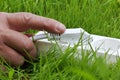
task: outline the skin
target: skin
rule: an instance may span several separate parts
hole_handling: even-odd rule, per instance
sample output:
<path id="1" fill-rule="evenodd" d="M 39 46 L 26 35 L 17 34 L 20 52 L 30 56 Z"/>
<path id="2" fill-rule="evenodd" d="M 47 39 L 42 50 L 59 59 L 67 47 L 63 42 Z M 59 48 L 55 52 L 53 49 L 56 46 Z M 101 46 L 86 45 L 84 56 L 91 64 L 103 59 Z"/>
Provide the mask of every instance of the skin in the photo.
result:
<path id="1" fill-rule="evenodd" d="M 36 49 L 33 42 L 28 38 L 30 37 L 28 37 L 22 33 L 20 33 L 30 29 L 39 30 L 45 30 L 52 33 L 57 33 L 62 34 L 65 30 L 65 26 L 61 23 L 55 20 L 48 18 L 47 18 L 30 13 L 21 12 L 17 13 L 8 13 L 0 12 L 0 57 L 4 58 L 9 64 L 16 67 L 16 66 L 20 66 L 24 64 L 24 59 L 29 59 L 29 56 L 32 60 L 33 59 L 36 57 Z M 29 55 L 25 53 L 27 52 L 25 52 L 26 50 L 29 54 Z"/>

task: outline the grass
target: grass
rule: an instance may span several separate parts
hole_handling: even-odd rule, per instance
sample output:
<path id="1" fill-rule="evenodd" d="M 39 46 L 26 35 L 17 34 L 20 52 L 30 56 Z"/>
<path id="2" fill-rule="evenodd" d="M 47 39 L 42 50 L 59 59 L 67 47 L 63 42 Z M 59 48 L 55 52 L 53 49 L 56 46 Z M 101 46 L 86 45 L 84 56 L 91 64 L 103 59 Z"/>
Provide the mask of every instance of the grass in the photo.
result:
<path id="1" fill-rule="evenodd" d="M 65 24 L 67 28 L 72 28 L 81 27 L 85 29 L 87 31 L 92 34 L 96 34 L 100 35 L 113 37 L 120 38 L 120 1 L 114 0 L 1 0 L 0 3 L 1 4 L 0 8 L 1 12 L 31 12 L 35 14 L 55 19 Z M 96 52 L 92 52 L 95 54 L 92 54 L 88 51 L 86 51 L 82 50 L 82 58 L 80 59 L 76 59 L 72 56 L 77 53 L 75 46 L 73 49 L 69 48 L 64 52 L 61 51 L 54 48 L 48 54 L 44 56 L 40 56 L 38 61 L 36 62 L 32 62 L 31 65 L 24 69 L 19 68 L 15 69 L 9 66 L 7 67 L 8 69 L 7 73 L 0 71 L 0 79 L 3 80 L 14 80 L 14 79 L 18 80 L 22 79 L 29 80 L 27 79 L 34 80 L 120 80 L 120 62 L 119 57 L 116 63 L 107 63 L 105 56 L 96 57 Z M 28 32 L 30 32 L 30 33 L 34 32 L 33 30 Z M 59 54 L 62 53 L 64 54 Z"/>

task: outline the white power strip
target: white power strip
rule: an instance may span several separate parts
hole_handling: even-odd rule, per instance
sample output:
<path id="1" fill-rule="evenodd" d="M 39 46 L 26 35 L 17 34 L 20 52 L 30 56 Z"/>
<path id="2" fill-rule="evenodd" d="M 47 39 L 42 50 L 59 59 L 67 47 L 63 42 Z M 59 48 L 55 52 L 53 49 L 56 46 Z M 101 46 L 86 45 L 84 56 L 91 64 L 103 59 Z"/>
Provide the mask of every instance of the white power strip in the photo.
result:
<path id="1" fill-rule="evenodd" d="M 83 49 L 86 50 L 91 50 L 91 48 L 89 46 L 91 45 L 93 50 L 97 50 L 97 55 L 104 55 L 107 51 L 107 56 L 109 57 L 109 61 L 111 62 L 115 62 L 116 61 L 116 57 L 119 57 L 120 55 L 120 39 L 113 38 L 109 37 L 102 36 L 91 34 L 88 33 L 81 28 L 75 28 L 73 29 L 66 29 L 65 33 L 61 35 L 60 34 L 60 39 L 61 40 L 57 41 L 59 45 L 63 50 L 69 46 L 72 47 L 74 47 L 75 43 L 76 45 L 80 39 L 82 40 L 83 44 Z M 37 45 L 38 51 L 39 53 L 43 53 L 47 52 L 50 48 L 51 47 L 52 47 L 55 42 L 56 41 L 51 41 L 53 42 L 49 41 L 46 37 L 46 39 L 41 39 L 37 41 Z M 81 46 L 78 46 L 78 51 L 82 52 L 79 50 L 81 50 Z M 35 35 L 38 35 L 44 32 L 42 31 L 39 32 Z M 91 44 L 88 44 L 89 43 Z"/>

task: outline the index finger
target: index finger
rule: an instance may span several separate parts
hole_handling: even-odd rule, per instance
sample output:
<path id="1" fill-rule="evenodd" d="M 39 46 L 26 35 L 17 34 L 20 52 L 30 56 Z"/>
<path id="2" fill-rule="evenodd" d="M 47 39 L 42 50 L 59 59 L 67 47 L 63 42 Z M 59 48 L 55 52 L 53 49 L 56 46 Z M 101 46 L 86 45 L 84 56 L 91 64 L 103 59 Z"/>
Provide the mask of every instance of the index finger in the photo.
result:
<path id="1" fill-rule="evenodd" d="M 65 26 L 61 23 L 53 19 L 47 18 L 30 13 L 20 12 L 18 13 L 6 13 L 6 17 L 9 25 L 10 27 L 11 28 L 18 31 L 24 31 L 30 29 L 45 30 L 49 32 L 56 33 L 63 33 L 65 30 Z"/>

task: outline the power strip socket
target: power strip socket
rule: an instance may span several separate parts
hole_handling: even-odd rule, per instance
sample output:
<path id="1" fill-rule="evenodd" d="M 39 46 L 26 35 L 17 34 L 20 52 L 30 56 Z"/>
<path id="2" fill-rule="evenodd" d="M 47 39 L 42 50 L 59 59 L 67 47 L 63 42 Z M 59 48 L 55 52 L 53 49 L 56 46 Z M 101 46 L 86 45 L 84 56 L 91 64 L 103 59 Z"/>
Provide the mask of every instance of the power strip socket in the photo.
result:
<path id="1" fill-rule="evenodd" d="M 82 44 L 84 50 L 91 50 L 90 46 L 91 44 L 92 48 L 94 51 L 97 50 L 97 54 L 98 56 L 100 55 L 104 55 L 107 51 L 107 55 L 108 57 L 110 62 L 116 62 L 116 57 L 119 57 L 120 55 L 120 39 L 108 37 L 98 35 L 90 34 L 81 28 L 75 28 L 71 29 L 66 29 L 65 33 L 61 34 L 60 36 L 60 40 L 56 42 L 60 45 L 59 46 L 63 49 L 63 52 L 68 46 L 73 47 L 74 47 L 75 43 L 76 45 L 81 39 L 83 43 L 82 42 L 83 46 Z M 37 46 L 39 54 L 40 53 L 46 53 L 53 45 L 53 43 L 54 45 L 56 41 L 50 41 L 46 38 L 47 39 L 41 39 L 37 41 Z M 80 49 L 81 51 L 81 46 L 78 46 L 78 50 L 81 55 L 80 51 L 81 53 Z M 38 35 L 44 32 L 42 31 L 39 32 L 35 35 Z"/>

